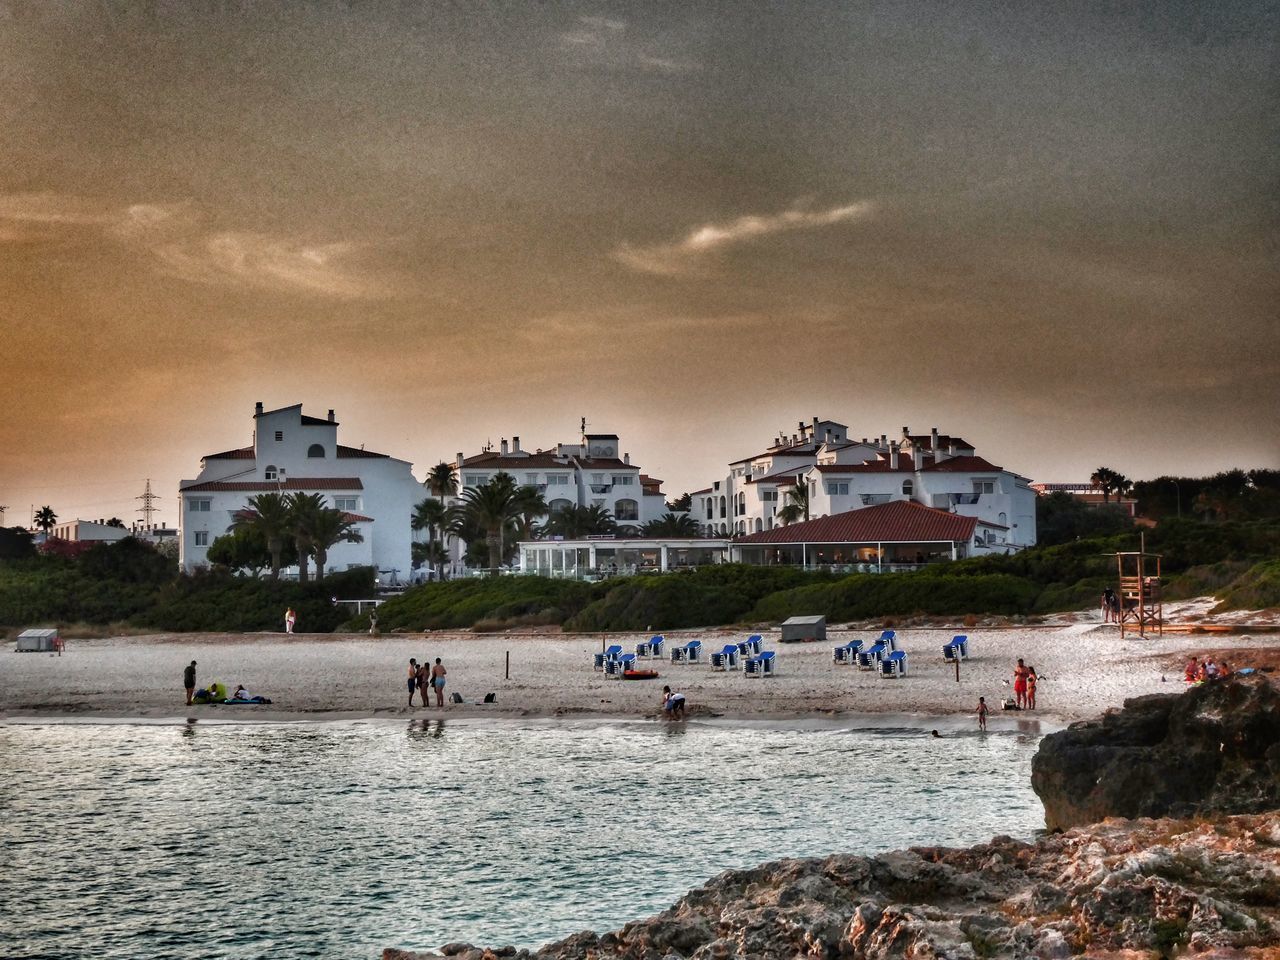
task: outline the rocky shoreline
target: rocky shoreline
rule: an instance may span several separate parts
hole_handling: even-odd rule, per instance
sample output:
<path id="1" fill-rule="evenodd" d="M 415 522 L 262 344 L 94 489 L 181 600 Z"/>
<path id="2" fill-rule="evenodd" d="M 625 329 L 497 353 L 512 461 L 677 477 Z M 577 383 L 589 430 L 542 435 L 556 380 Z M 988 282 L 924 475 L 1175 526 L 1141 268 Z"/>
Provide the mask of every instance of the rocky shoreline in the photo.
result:
<path id="1" fill-rule="evenodd" d="M 1099 721 L 1083 722 L 1045 739 L 1032 776 L 1052 826 L 1090 818 L 1101 821 L 1025 842 L 1002 836 L 968 849 L 921 847 L 870 857 L 840 854 L 822 859 L 787 860 L 722 874 L 661 913 L 609 933 L 582 932 L 534 951 L 447 944 L 436 954 L 386 949 L 382 960 L 420 960 L 442 956 L 473 960 L 731 960 L 950 958 L 1172 957 L 1183 953 L 1228 957 L 1280 957 L 1280 729 L 1280 696 L 1266 680 L 1225 682 L 1177 696 L 1139 698 Z M 1162 818 L 1118 819 L 1114 807 Z"/>

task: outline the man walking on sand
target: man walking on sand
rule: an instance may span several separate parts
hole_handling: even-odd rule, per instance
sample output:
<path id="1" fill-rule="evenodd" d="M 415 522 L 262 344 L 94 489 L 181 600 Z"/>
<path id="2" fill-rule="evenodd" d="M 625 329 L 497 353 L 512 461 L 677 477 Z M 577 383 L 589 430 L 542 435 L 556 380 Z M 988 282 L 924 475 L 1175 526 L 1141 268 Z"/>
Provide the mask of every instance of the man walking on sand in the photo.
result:
<path id="1" fill-rule="evenodd" d="M 284 620 L 285 620 L 285 628 L 287 634 L 293 634 L 296 621 L 296 614 L 292 607 L 289 607 L 286 612 Z"/>
<path id="2" fill-rule="evenodd" d="M 186 696 L 186 705 L 193 705 L 193 699 L 196 683 L 196 671 L 197 663 L 194 659 L 183 671 L 183 680 Z"/>

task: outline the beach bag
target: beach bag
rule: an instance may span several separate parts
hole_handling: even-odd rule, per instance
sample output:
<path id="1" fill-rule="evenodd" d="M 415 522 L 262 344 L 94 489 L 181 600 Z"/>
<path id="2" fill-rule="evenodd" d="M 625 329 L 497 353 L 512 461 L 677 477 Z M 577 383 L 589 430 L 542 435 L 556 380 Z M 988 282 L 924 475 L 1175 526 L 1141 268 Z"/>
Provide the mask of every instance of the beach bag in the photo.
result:
<path id="1" fill-rule="evenodd" d="M 452 703 L 459 704 L 463 703 L 463 697 L 457 692 L 453 692 L 450 699 Z"/>
<path id="2" fill-rule="evenodd" d="M 496 703 L 496 694 L 492 692 L 486 694 L 483 700 L 484 703 L 489 704 Z"/>

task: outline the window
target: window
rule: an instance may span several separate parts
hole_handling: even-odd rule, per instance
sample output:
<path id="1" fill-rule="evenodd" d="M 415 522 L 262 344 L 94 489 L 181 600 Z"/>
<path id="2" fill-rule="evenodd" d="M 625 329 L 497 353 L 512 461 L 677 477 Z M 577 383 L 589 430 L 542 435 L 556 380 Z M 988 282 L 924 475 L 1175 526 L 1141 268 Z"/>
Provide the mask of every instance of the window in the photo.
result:
<path id="1" fill-rule="evenodd" d="M 714 519 L 714 498 L 704 498 L 706 519 L 710 520 Z"/>
<path id="2" fill-rule="evenodd" d="M 622 499 L 615 502 L 614 516 L 617 521 L 638 521 L 638 505 L 637 501 L 629 499 Z"/>
<path id="3" fill-rule="evenodd" d="M 485 483 L 487 479 L 487 474 L 465 474 L 463 478 L 464 482 L 464 486 L 477 487 Z"/>
<path id="4" fill-rule="evenodd" d="M 902 493 L 906 496 L 912 496 L 914 491 L 914 485 L 912 479 L 905 479 L 902 484 Z"/>
<path id="5" fill-rule="evenodd" d="M 525 481 L 526 485 L 534 486 L 538 484 L 538 473 L 534 472 L 525 474 Z"/>
<path id="6" fill-rule="evenodd" d="M 309 446 L 307 453 L 307 458 L 325 458 L 325 450 L 322 444 L 317 443 Z"/>
<path id="7" fill-rule="evenodd" d="M 846 481 L 830 481 L 826 483 L 827 490 L 827 494 L 832 496 L 841 495 L 848 495 L 849 491 L 849 483 Z"/>
<path id="8" fill-rule="evenodd" d="M 207 499 L 199 499 L 193 498 L 188 500 L 188 508 L 189 512 L 210 512 L 211 505 L 211 501 Z"/>
<path id="9" fill-rule="evenodd" d="M 209 533 L 206 529 L 199 531 L 194 531 L 194 545 L 198 547 L 207 547 L 209 544 Z"/>
<path id="10" fill-rule="evenodd" d="M 614 485 L 632 485 L 634 481 L 634 475 L 612 475 L 611 480 Z"/>
<path id="11" fill-rule="evenodd" d="M 276 442 L 282 442 L 284 438 L 283 431 L 275 431 L 274 436 Z"/>
<path id="12" fill-rule="evenodd" d="M 273 465 L 268 465 L 265 469 L 264 476 L 267 481 L 274 481 L 278 479 L 278 469 Z"/>
<path id="13" fill-rule="evenodd" d="M 604 475 L 599 473 L 591 474 L 591 484 L 596 485 L 602 485 L 604 482 Z"/>
<path id="14" fill-rule="evenodd" d="M 776 502 L 778 499 L 778 492 L 775 490 L 767 490 L 762 492 L 761 497 L 762 501 L 769 502 Z"/>
<path id="15" fill-rule="evenodd" d="M 548 474 L 548 483 L 554 485 L 568 485 L 569 481 L 569 476 L 566 474 Z"/>
<path id="16" fill-rule="evenodd" d="M 1004 526 L 1008 526 L 1007 515 L 1005 512 L 1000 512 L 998 515 L 998 521 L 1000 525 Z"/>
<path id="17" fill-rule="evenodd" d="M 340 510 L 350 512 L 355 512 L 359 510 L 359 497 L 338 497 L 334 496 L 334 508 Z"/>
<path id="18" fill-rule="evenodd" d="M 995 480 L 975 480 L 971 483 L 974 494 L 995 494 Z"/>

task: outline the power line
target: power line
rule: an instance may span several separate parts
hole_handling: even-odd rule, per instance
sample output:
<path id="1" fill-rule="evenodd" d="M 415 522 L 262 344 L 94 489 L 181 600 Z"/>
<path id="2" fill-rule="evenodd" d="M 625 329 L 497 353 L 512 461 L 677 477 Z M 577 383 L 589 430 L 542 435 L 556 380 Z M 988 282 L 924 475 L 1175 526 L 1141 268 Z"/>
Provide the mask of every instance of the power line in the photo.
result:
<path id="1" fill-rule="evenodd" d="M 143 495 L 134 498 L 142 501 L 143 506 L 135 511 L 143 515 L 145 525 L 149 528 L 153 526 L 153 516 L 157 509 L 154 502 L 158 499 L 151 489 L 150 479 L 147 478 Z"/>

